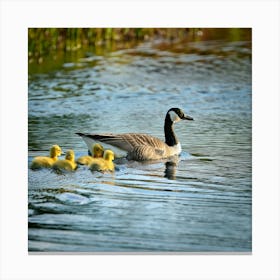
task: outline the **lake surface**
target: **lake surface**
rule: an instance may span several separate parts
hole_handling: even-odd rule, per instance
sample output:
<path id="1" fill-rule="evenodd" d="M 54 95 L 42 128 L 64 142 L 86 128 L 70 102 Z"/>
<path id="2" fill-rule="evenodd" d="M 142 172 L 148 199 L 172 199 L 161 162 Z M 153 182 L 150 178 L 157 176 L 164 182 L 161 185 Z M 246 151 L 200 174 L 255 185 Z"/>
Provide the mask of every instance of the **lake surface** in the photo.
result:
<path id="1" fill-rule="evenodd" d="M 252 252 L 252 167 L 251 133 L 252 125 L 251 42 L 206 41 L 189 43 L 181 49 L 149 43 L 145 43 L 131 49 L 121 50 L 98 56 L 88 53 L 76 61 L 64 63 L 60 69 L 42 74 L 30 74 L 28 85 L 29 94 L 28 107 L 29 164 L 34 156 L 48 154 L 49 147 L 57 143 L 64 151 L 74 149 L 77 157 L 88 153 L 86 145 L 75 132 L 113 133 L 142 132 L 164 139 L 163 127 L 165 115 L 168 109 L 174 107 L 182 108 L 194 121 L 183 121 L 175 125 L 175 132 L 181 143 L 183 152 L 175 162 L 167 160 L 141 163 L 123 160 L 116 160 L 116 172 L 112 174 L 92 173 L 83 166 L 73 173 L 57 174 L 49 170 L 28 171 L 28 189 L 29 251 L 52 252 L 208 252 Z"/>

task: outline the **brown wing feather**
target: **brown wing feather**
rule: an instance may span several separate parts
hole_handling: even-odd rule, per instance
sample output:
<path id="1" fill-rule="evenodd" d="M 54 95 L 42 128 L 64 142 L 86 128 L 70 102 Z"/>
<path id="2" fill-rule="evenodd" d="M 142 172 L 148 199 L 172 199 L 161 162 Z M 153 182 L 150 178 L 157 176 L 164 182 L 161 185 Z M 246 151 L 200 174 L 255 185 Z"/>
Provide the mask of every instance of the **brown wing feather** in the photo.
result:
<path id="1" fill-rule="evenodd" d="M 112 145 L 128 152 L 130 152 L 137 146 L 143 146 L 147 145 L 153 147 L 160 150 L 166 148 L 166 144 L 164 142 L 157 138 L 146 134 L 130 133 L 127 133 L 123 134 L 84 134 L 82 135 L 90 138 L 107 144 Z"/>

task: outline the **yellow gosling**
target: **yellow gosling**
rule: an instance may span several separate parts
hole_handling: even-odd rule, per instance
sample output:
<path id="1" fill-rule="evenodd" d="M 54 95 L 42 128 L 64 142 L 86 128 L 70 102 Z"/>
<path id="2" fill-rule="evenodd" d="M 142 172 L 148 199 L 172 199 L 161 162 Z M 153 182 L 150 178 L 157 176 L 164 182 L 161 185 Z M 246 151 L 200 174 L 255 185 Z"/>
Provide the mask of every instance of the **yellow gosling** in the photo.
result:
<path id="1" fill-rule="evenodd" d="M 102 145 L 97 143 L 92 146 L 92 150 L 91 153 L 93 156 L 86 155 L 86 156 L 79 157 L 76 162 L 79 164 L 83 165 L 87 165 L 89 166 L 92 162 L 93 158 L 102 158 L 104 153 L 104 149 Z"/>
<path id="2" fill-rule="evenodd" d="M 63 170 L 72 171 L 76 169 L 77 168 L 77 164 L 75 162 L 75 155 L 73 150 L 71 150 L 67 151 L 67 152 L 64 160 L 58 160 L 53 164 L 52 168 L 56 170 Z"/>
<path id="3" fill-rule="evenodd" d="M 61 148 L 57 145 L 53 145 L 50 150 L 50 155 L 49 157 L 45 156 L 39 156 L 34 158 L 31 164 L 30 168 L 35 170 L 36 169 L 47 168 L 51 168 L 53 164 L 57 161 L 58 157 L 59 156 L 60 156 L 62 152 Z"/>
<path id="4" fill-rule="evenodd" d="M 115 167 L 114 166 L 113 159 L 114 161 L 114 155 L 113 151 L 109 150 L 106 150 L 104 154 L 103 158 L 98 158 L 94 159 L 89 168 L 92 171 L 97 171 L 101 172 L 108 171 L 114 171 Z"/>

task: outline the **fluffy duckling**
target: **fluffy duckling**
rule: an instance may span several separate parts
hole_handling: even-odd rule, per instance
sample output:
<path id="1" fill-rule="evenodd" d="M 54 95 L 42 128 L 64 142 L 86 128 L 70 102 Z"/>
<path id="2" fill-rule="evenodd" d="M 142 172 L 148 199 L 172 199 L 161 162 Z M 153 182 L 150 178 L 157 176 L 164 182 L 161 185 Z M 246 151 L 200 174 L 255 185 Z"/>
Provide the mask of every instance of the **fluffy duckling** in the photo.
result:
<path id="1" fill-rule="evenodd" d="M 92 150 L 91 152 L 92 156 L 87 155 L 85 156 L 79 157 L 76 162 L 79 164 L 84 165 L 90 165 L 92 162 L 93 158 L 102 158 L 104 153 L 104 149 L 102 145 L 97 143 L 96 143 L 92 146 Z"/>
<path id="2" fill-rule="evenodd" d="M 114 155 L 113 151 L 109 150 L 106 150 L 104 153 L 103 158 L 99 158 L 93 159 L 92 163 L 90 164 L 89 169 L 92 171 L 98 171 L 102 172 L 107 171 L 114 171 L 115 167 L 114 166 L 113 159 L 114 161 Z"/>
<path id="3" fill-rule="evenodd" d="M 60 156 L 62 152 L 61 148 L 57 145 L 53 145 L 50 150 L 50 155 L 49 157 L 45 156 L 39 156 L 34 158 L 31 164 L 30 168 L 33 169 L 47 168 L 51 168 L 53 164 L 57 161 L 58 157 L 59 156 Z"/>
<path id="4" fill-rule="evenodd" d="M 77 168 L 77 164 L 75 162 L 75 155 L 73 150 L 71 150 L 67 151 L 67 152 L 64 160 L 59 160 L 54 163 L 52 167 L 53 169 L 57 170 L 61 170 L 72 171 L 76 169 Z"/>

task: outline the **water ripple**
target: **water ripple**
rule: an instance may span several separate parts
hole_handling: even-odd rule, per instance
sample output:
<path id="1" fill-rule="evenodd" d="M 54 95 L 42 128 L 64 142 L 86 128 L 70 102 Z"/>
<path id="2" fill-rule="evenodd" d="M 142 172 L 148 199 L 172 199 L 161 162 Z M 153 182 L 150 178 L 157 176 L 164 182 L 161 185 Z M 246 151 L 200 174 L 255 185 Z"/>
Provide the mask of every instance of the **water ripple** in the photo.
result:
<path id="1" fill-rule="evenodd" d="M 28 132 L 29 166 L 34 156 L 47 154 L 51 145 L 58 144 L 65 150 L 74 149 L 77 157 L 87 154 L 87 147 L 74 132 L 143 132 L 164 139 L 163 124 L 166 111 L 172 107 L 181 107 L 194 118 L 195 122 L 182 122 L 175 125 L 176 134 L 181 143 L 183 151 L 177 161 L 164 161 L 141 163 L 117 160 L 115 174 L 92 173 L 85 167 L 79 167 L 76 172 L 59 175 L 50 170 L 28 171 L 29 251 L 116 252 L 124 251 L 147 252 L 183 252 L 230 252 L 251 251 L 252 165 L 251 136 L 252 122 L 251 48 L 249 42 L 234 42 L 214 41 L 190 43 L 186 46 L 173 45 L 173 49 L 163 49 L 160 44 L 156 47 L 146 43 L 135 48 L 119 51 L 103 56 L 87 56 L 76 62 L 65 63 L 59 71 L 43 74 L 30 75 L 28 86 Z"/>

